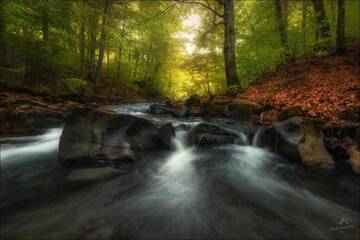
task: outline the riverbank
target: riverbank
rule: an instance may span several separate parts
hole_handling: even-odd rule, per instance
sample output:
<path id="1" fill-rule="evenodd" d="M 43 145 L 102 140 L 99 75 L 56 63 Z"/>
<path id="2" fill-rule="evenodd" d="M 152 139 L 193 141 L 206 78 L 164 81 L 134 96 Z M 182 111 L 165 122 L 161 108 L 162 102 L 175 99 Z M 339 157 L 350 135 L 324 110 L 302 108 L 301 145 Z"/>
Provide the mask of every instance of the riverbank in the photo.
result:
<path id="1" fill-rule="evenodd" d="M 354 125 L 358 124 L 360 117 L 359 113 L 360 105 L 360 67 L 359 63 L 360 55 L 359 53 L 360 45 L 357 44 L 348 49 L 347 53 L 343 55 L 315 56 L 305 58 L 297 60 L 289 64 L 279 66 L 277 70 L 264 76 L 244 90 L 235 96 L 216 96 L 211 103 L 219 105 L 232 103 L 239 104 L 253 104 L 261 107 L 261 121 L 270 123 L 279 120 L 283 120 L 289 117 L 296 116 L 302 116 L 315 119 L 327 125 Z"/>
<path id="2" fill-rule="evenodd" d="M 47 94 L 39 94 L 27 88 L 18 89 L 10 88 L 2 88 L 2 92 L 0 94 L 0 105 L 1 125 L 0 129 L 1 135 L 34 134 L 38 134 L 42 129 L 61 125 L 68 112 L 84 109 L 101 109 L 105 110 L 104 106 L 109 104 L 130 103 L 142 102 L 146 100 L 140 97 L 116 99 L 108 99 L 96 95 L 91 98 L 85 97 L 80 97 L 76 98 L 72 97 L 64 97 L 60 98 Z"/>
<path id="3" fill-rule="evenodd" d="M 153 113 L 170 114 L 180 116 L 220 116 L 258 122 L 264 124 L 270 124 L 296 116 L 312 119 L 327 128 L 354 128 L 359 127 L 360 91 L 359 77 L 360 73 L 359 55 L 359 44 L 351 47 L 345 55 L 314 56 L 300 59 L 288 64 L 279 66 L 277 70 L 262 77 L 242 91 L 234 95 L 220 95 L 199 97 L 195 95 L 181 101 L 170 102 L 166 104 L 155 106 L 151 109 Z"/>
<path id="4" fill-rule="evenodd" d="M 359 214 L 358 210 L 359 188 L 359 177 L 349 171 L 320 171 L 295 164 L 296 158 L 282 158 L 281 152 L 270 151 L 268 143 L 284 143 L 273 139 L 281 137 L 273 132 L 261 132 L 262 126 L 257 126 L 251 131 L 238 120 L 234 119 L 213 118 L 208 121 L 203 118 L 181 118 L 147 113 L 148 104 L 125 104 L 111 107 L 119 114 L 88 111 L 79 111 L 66 121 L 64 128 L 49 129 L 41 135 L 3 138 L 1 165 L 2 169 L 1 237 L 5 239 L 20 238 L 103 239 L 121 239 L 126 238 L 147 239 L 150 235 L 157 239 L 189 238 L 189 236 L 226 238 L 263 239 L 269 238 L 304 239 L 311 238 L 358 239 Z M 344 215 L 348 220 L 345 231 L 335 231 L 337 223 Z M 300 152 L 305 147 L 302 142 Z M 307 136 L 304 145 L 310 140 Z M 310 157 L 320 156 L 312 153 Z M 168 137 L 171 132 L 171 144 Z"/>

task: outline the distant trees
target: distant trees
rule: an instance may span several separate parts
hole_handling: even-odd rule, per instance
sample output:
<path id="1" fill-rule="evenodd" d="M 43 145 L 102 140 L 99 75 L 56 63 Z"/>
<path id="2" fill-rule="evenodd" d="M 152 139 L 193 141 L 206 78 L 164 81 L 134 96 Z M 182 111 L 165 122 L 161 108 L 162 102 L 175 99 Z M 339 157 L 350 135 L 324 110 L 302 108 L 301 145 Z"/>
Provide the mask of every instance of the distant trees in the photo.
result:
<path id="1" fill-rule="evenodd" d="M 170 49 L 174 46 L 168 43 L 171 41 L 171 35 L 176 29 L 175 13 L 169 12 L 144 23 L 144 20 L 153 16 L 170 5 L 166 2 L 132 1 L 117 1 L 107 0 L 87 1 L 83 0 L 75 1 L 48 0 L 8 1 L 0 0 L 1 5 L 0 38 L 0 70 L 8 66 L 10 70 L 21 68 L 25 70 L 26 83 L 31 84 L 34 79 L 41 85 L 54 85 L 61 79 L 74 77 L 83 79 L 97 87 L 130 85 L 142 92 L 142 87 L 136 87 L 136 82 L 147 81 L 157 81 L 151 85 L 155 88 L 161 84 L 162 79 L 170 69 L 163 68 L 169 56 Z"/>
<path id="2" fill-rule="evenodd" d="M 88 61 L 87 68 L 87 80 L 94 82 L 95 82 L 95 63 L 96 43 L 96 39 L 98 23 L 98 15 L 96 14 L 97 15 L 90 17 L 93 18 L 89 20 L 90 22 L 88 37 L 89 37 L 88 52 L 87 63 Z"/>
<path id="3" fill-rule="evenodd" d="M 339 53 L 345 51 L 345 39 L 359 40 L 359 15 L 360 1 L 289 0 L 253 1 L 216 0 L 130 1 L 98 0 L 90 1 L 37 0 L 17 1 L 0 0 L 0 72 L 5 73 L 24 72 L 23 77 L 24 83 L 38 85 L 56 85 L 60 80 L 68 78 L 80 78 L 100 89 L 102 86 L 120 88 L 127 85 L 136 91 L 159 91 L 163 93 L 179 96 L 192 92 L 211 95 L 219 91 L 236 90 L 240 87 L 244 87 L 267 72 L 274 71 L 279 64 L 310 54 L 315 50 L 330 51 L 335 49 Z M 195 29 L 191 29 L 183 24 L 185 19 L 192 15 L 197 15 L 202 21 Z M 187 41 L 196 46 L 194 52 L 188 53 L 184 49 Z M 180 31 L 188 41 L 175 37 Z M 12 79 L 2 73 L 0 78 Z"/>
<path id="4" fill-rule="evenodd" d="M 336 52 L 341 53 L 343 53 L 345 50 L 345 46 L 344 48 L 345 42 L 345 0 L 338 0 L 338 13 L 337 18 L 336 45 Z"/>
<path id="5" fill-rule="evenodd" d="M 104 0 L 104 8 L 102 18 L 101 34 L 99 44 L 99 54 L 96 69 L 95 81 L 95 85 L 99 85 L 98 84 L 100 81 L 102 69 L 103 60 L 105 47 L 106 39 L 106 35 L 108 18 L 108 14 L 110 6 L 110 0 Z"/>
<path id="6" fill-rule="evenodd" d="M 236 57 L 236 53 L 235 49 L 236 45 L 235 26 L 234 20 L 235 16 L 234 11 L 234 0 L 216 0 L 221 5 L 223 9 L 223 13 L 221 13 L 214 8 L 208 1 L 182 1 L 185 3 L 190 3 L 197 4 L 209 10 L 222 20 L 222 22 L 220 22 L 224 24 L 224 42 L 223 49 L 225 69 L 226 88 L 239 87 L 240 85 L 237 69 Z"/>
<path id="7" fill-rule="evenodd" d="M 5 37 L 5 33 L 4 28 L 5 30 L 4 21 L 4 17 L 3 19 L 4 13 L 4 1 L 2 0 L 0 0 L 0 66 L 6 66 L 6 54 Z M 1 73 L 1 68 L 0 70 L 0 75 Z"/>
<path id="8" fill-rule="evenodd" d="M 315 37 L 316 35 L 316 41 L 318 41 L 319 42 L 318 47 L 320 48 L 324 47 L 331 36 L 330 24 L 329 23 L 325 9 L 323 0 L 312 0 L 313 5 L 315 13 L 316 25 L 316 32 Z"/>
<path id="9" fill-rule="evenodd" d="M 280 39 L 283 49 L 283 58 L 284 62 L 287 62 L 289 59 L 289 50 L 288 41 L 286 26 L 287 19 L 284 19 L 283 14 L 282 1 L 280 0 L 274 0 L 275 8 L 275 12 Z"/>

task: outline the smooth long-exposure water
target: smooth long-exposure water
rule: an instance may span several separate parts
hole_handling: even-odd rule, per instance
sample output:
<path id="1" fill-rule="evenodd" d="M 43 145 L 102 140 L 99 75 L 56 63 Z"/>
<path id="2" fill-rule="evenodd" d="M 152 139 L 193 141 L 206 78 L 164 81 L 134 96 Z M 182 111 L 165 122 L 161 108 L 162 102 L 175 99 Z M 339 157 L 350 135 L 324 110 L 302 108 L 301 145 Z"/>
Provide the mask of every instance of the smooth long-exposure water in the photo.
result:
<path id="1" fill-rule="evenodd" d="M 305 170 L 300 166 L 294 165 L 270 152 L 256 146 L 256 137 L 250 137 L 248 133 L 236 124 L 229 124 L 218 118 L 214 122 L 238 132 L 239 138 L 236 144 L 228 144 L 204 148 L 187 145 L 185 139 L 188 132 L 182 128 L 176 131 L 176 136 L 173 140 L 173 150 L 167 154 L 151 155 L 125 174 L 105 181 L 79 187 L 69 187 L 64 179 L 70 170 L 59 167 L 57 153 L 58 143 L 62 128 L 50 129 L 42 135 L 36 136 L 1 138 L 1 239 L 119 239 L 123 238 L 156 239 L 194 239 L 198 238 L 227 239 L 280 239 L 304 239 L 359 239 L 359 178 L 353 175 L 334 173 L 322 174 Z M 148 104 L 114 106 L 117 111 L 148 118 L 161 124 L 171 122 L 176 126 L 182 124 L 192 127 L 202 121 L 198 119 L 177 119 L 165 116 L 155 117 L 144 113 Z"/>

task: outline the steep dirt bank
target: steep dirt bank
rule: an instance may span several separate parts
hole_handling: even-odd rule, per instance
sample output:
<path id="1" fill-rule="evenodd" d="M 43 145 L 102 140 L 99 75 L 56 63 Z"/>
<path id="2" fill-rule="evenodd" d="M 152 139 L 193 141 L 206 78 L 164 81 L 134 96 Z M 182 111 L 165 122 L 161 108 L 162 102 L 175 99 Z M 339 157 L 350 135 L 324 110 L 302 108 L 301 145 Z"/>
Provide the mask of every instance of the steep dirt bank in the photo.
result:
<path id="1" fill-rule="evenodd" d="M 360 74 L 359 59 L 359 44 L 349 49 L 347 54 L 339 56 L 317 56 L 301 59 L 289 64 L 280 66 L 276 72 L 266 75 L 250 86 L 243 92 L 234 97 L 222 96 L 217 96 L 212 103 L 247 103 L 261 105 L 263 108 L 262 121 L 271 122 L 283 118 L 290 117 L 286 115 L 302 115 L 306 117 L 311 117 L 330 124 L 343 125 L 359 122 L 360 94 L 360 85 L 359 78 Z"/>

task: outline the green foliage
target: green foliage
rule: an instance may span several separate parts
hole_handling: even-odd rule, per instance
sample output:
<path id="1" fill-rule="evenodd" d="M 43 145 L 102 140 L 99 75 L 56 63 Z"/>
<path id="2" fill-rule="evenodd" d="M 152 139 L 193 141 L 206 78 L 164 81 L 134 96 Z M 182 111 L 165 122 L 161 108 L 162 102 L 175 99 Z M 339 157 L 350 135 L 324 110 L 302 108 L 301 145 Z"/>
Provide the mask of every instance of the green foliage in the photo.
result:
<path id="1" fill-rule="evenodd" d="M 4 67 L 0 67 L 0 73 L 1 78 L 0 80 L 10 81 L 15 80 L 23 80 L 26 71 L 25 67 L 11 68 Z"/>
<path id="2" fill-rule="evenodd" d="M 207 9 L 196 4 L 184 4 L 174 1 L 110 1 L 110 10 L 106 17 L 108 24 L 104 26 L 106 38 L 102 45 L 102 18 L 105 0 L 88 1 L 38 0 L 15 1 L 5 0 L 1 2 L 0 31 L 1 60 L 2 76 L 8 79 L 20 79 L 30 84 L 53 86 L 59 81 L 70 91 L 77 95 L 85 85 L 92 85 L 97 67 L 100 46 L 105 45 L 105 52 L 102 66 L 100 87 L 113 87 L 130 86 L 134 91 L 149 95 L 159 93 L 176 98 L 194 94 L 203 95 L 210 95 L 218 93 L 237 93 L 240 89 L 225 89 L 225 72 L 223 51 L 224 31 L 222 20 Z M 301 0 L 295 1 L 282 1 L 288 42 L 288 50 L 281 44 L 276 19 L 274 1 L 235 1 L 236 58 L 241 89 L 245 87 L 263 75 L 276 70 L 279 64 L 285 63 L 284 52 L 288 53 L 291 60 L 316 53 L 317 46 L 322 45 L 331 50 L 335 46 L 337 19 L 337 2 L 332 0 L 325 0 L 325 8 L 331 29 L 331 39 L 316 39 L 315 33 L 316 29 L 315 13 L 311 1 Z M 345 23 L 346 37 L 348 41 L 359 40 L 359 15 L 360 1 L 346 0 Z M 184 24 L 185 20 L 193 15 L 199 16 L 200 22 L 195 26 Z M 212 8 L 221 13 L 223 7 L 215 1 L 208 1 Z M 193 45 L 193 52 L 186 52 L 186 45 Z M 18 73 L 8 69 L 21 69 Z"/>
<path id="3" fill-rule="evenodd" d="M 240 91 L 241 90 L 239 86 L 231 86 L 227 88 L 226 94 L 230 96 L 236 96 Z"/>
<path id="4" fill-rule="evenodd" d="M 66 78 L 68 79 L 63 79 L 58 82 L 58 86 L 67 93 L 73 95 L 79 95 L 83 93 L 84 93 L 87 83 L 85 80 L 76 78 Z"/>

